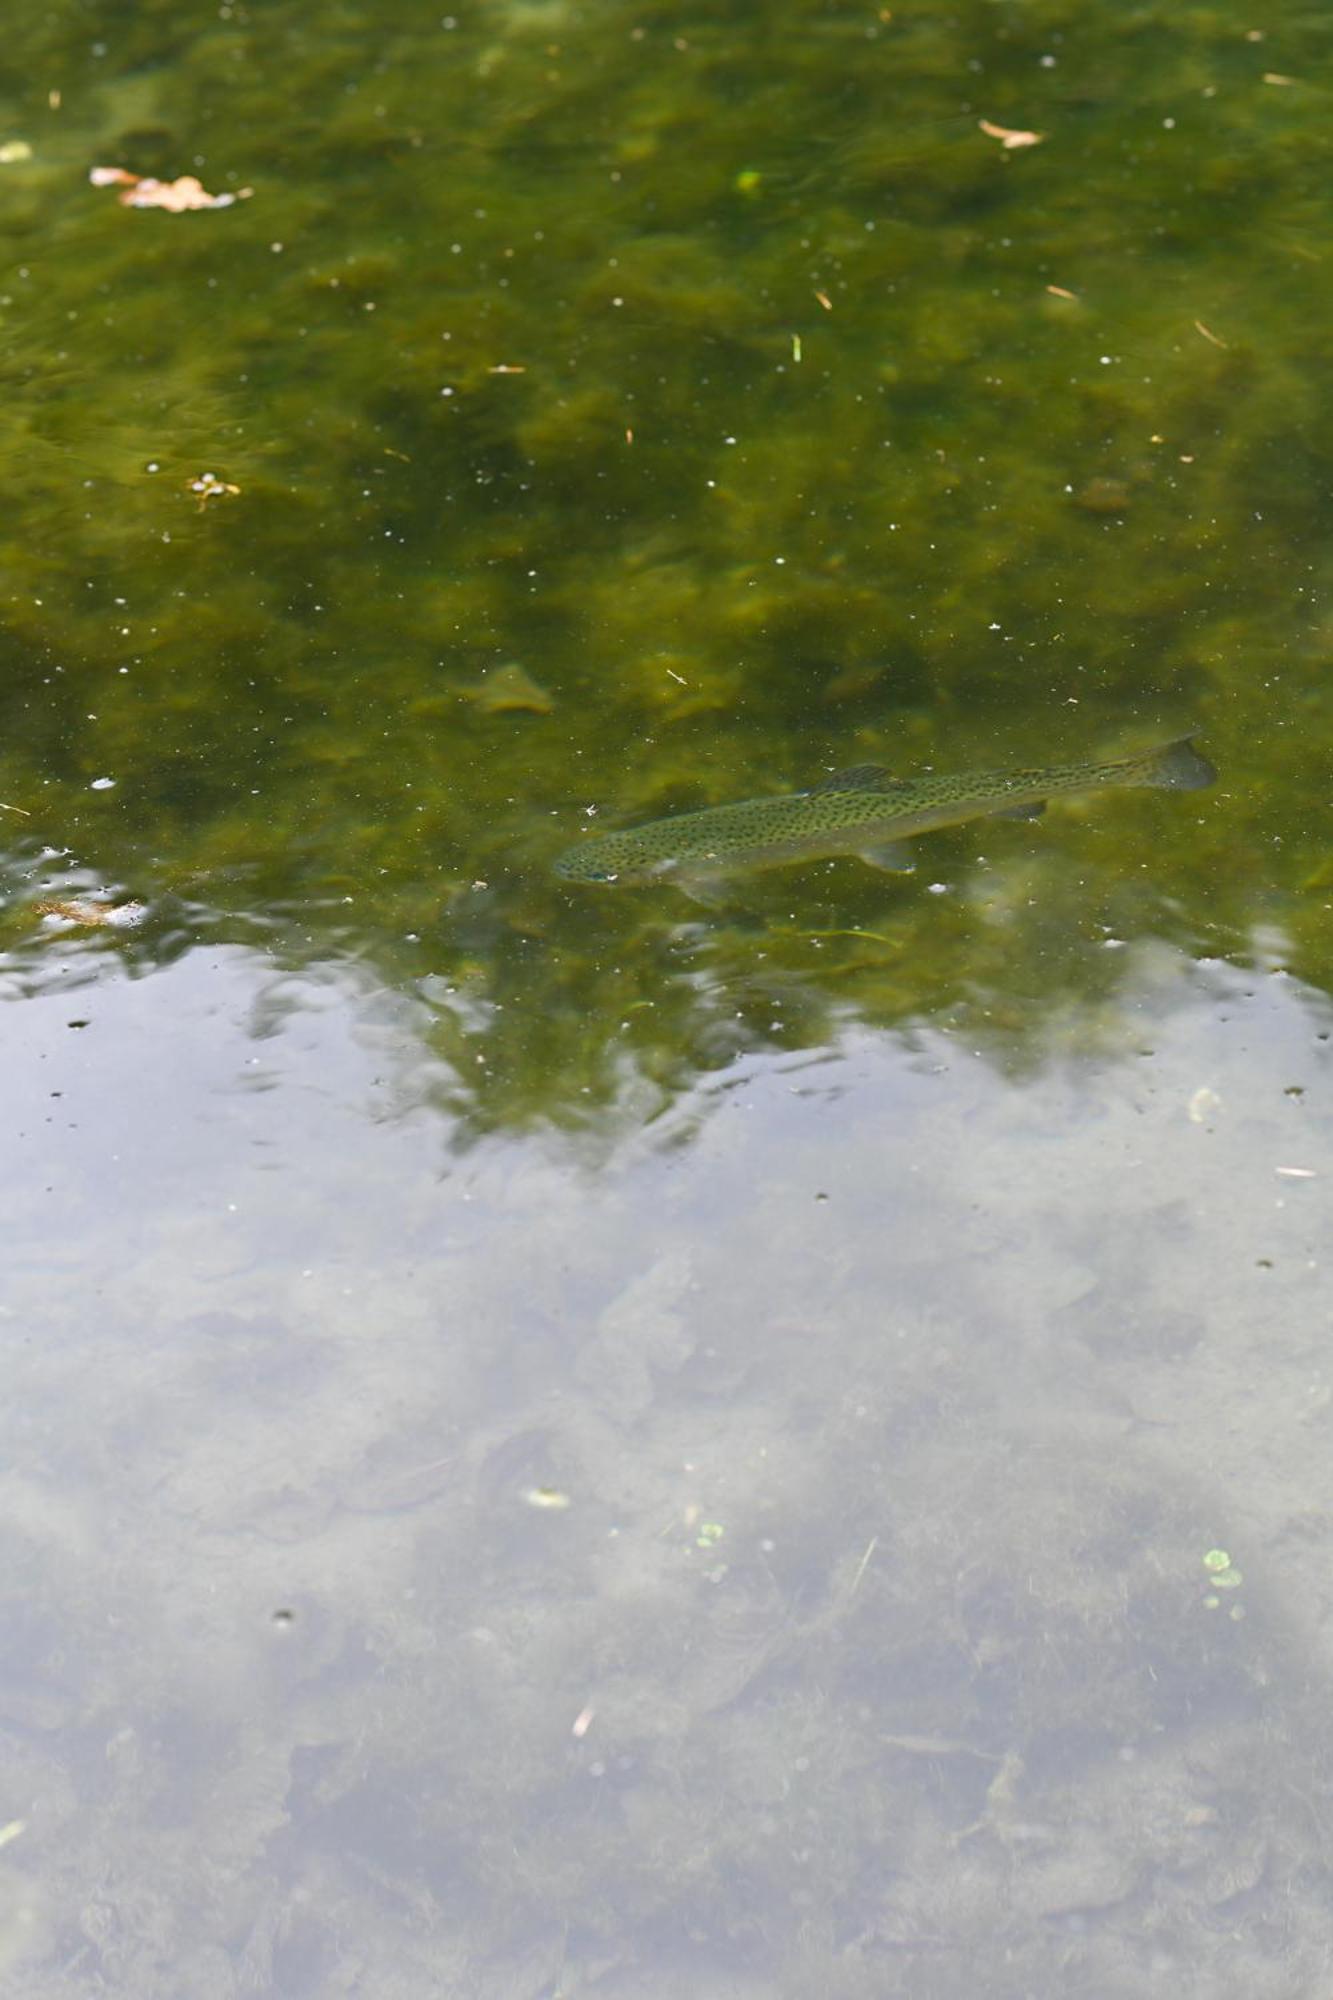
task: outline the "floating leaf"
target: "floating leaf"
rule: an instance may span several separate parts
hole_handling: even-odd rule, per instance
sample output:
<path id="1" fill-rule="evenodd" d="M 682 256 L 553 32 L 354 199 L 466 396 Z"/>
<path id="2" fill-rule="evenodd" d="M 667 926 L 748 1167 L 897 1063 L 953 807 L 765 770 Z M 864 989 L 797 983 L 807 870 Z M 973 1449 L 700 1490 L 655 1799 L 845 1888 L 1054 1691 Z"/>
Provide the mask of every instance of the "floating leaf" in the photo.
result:
<path id="1" fill-rule="evenodd" d="M 143 902 L 131 901 L 116 906 L 84 898 L 44 899 L 32 905 L 38 914 L 82 927 L 95 928 L 107 927 L 122 928 L 132 927 L 142 921 L 147 912 Z"/>
<path id="2" fill-rule="evenodd" d="M 207 192 L 195 176 L 188 175 L 171 182 L 164 182 L 153 177 L 140 177 L 120 167 L 93 167 L 88 177 L 94 186 L 118 186 L 122 189 L 118 198 L 123 205 L 140 208 L 159 208 L 174 212 L 229 206 L 252 195 L 251 187 L 215 195 Z"/>

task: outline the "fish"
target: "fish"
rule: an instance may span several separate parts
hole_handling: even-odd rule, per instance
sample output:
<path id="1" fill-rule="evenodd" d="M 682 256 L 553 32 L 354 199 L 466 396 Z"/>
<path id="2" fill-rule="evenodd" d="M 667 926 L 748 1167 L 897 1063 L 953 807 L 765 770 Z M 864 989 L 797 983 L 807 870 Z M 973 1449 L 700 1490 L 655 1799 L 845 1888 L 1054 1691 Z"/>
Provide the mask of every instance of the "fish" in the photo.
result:
<path id="1" fill-rule="evenodd" d="M 1190 791 L 1211 785 L 1218 774 L 1187 735 L 1142 753 L 1110 761 L 896 778 L 879 765 L 863 764 L 834 772 L 805 791 L 754 798 L 663 817 L 623 830 L 587 836 L 556 859 L 555 874 L 568 881 L 591 885 L 671 883 L 706 901 L 709 887 L 734 872 L 851 854 L 888 871 L 911 871 L 912 854 L 899 844 L 904 837 L 982 817 L 1027 819 L 1039 816 L 1050 798 L 1117 787 L 1151 787 Z"/>

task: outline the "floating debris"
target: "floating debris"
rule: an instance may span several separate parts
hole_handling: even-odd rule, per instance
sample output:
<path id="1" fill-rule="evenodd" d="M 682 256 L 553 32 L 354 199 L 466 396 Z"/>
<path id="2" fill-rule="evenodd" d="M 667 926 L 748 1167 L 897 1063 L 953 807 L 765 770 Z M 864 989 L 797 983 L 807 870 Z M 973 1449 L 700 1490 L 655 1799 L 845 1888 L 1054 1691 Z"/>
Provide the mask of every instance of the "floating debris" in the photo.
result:
<path id="1" fill-rule="evenodd" d="M 138 208 L 157 208 L 175 212 L 228 207 L 252 196 L 254 190 L 249 187 L 216 195 L 207 192 L 196 176 L 188 175 L 171 182 L 164 182 L 151 176 L 139 176 L 121 167 L 93 167 L 88 174 L 91 184 L 98 187 L 119 186 L 121 190 L 118 199 L 122 205 Z"/>
<path id="2" fill-rule="evenodd" d="M 1239 1589 L 1244 1581 L 1243 1573 L 1233 1564 L 1230 1553 L 1218 1547 L 1207 1551 L 1202 1558 L 1203 1566 L 1208 1575 L 1210 1593 Z M 1222 1601 L 1214 1593 L 1204 1599 L 1205 1608 L 1218 1609 Z M 1232 1616 L 1237 1617 L 1237 1613 L 1233 1611 Z"/>
<path id="3" fill-rule="evenodd" d="M 15 139 L 0 143 L 0 165 L 9 165 L 27 162 L 33 158 L 33 150 L 30 144 L 23 140 Z"/>
<path id="4" fill-rule="evenodd" d="M 220 480 L 213 472 L 204 472 L 187 482 L 188 490 L 198 495 L 200 510 L 204 508 L 210 500 L 224 495 L 237 496 L 241 490 L 238 485 Z"/>
<path id="5" fill-rule="evenodd" d="M 147 905 L 137 900 L 115 905 L 86 898 L 51 898 L 35 902 L 33 908 L 42 917 L 85 928 L 131 928 L 142 922 L 147 913 Z"/>
<path id="6" fill-rule="evenodd" d="M 982 118 L 978 123 L 981 131 L 988 136 L 999 140 L 1004 150 L 1021 149 L 1042 143 L 1046 135 L 1033 131 L 1006 128 Z"/>
<path id="7" fill-rule="evenodd" d="M 848 1594 L 848 1601 L 855 1594 L 877 1549 L 879 1537 L 875 1534 L 870 1540 L 857 1565 Z"/>

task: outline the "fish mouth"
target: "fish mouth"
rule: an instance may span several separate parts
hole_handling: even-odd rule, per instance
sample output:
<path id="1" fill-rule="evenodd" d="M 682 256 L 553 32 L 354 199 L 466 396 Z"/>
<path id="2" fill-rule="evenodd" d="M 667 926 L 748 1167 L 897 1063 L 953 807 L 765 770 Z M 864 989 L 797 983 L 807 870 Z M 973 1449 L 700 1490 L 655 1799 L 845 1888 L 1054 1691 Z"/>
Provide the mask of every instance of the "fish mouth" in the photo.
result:
<path id="1" fill-rule="evenodd" d="M 563 879 L 599 886 L 618 883 L 643 884 L 670 878 L 678 872 L 682 864 L 676 856 L 650 861 L 635 859 L 617 864 L 594 862 L 579 849 L 558 858 L 552 871 Z"/>

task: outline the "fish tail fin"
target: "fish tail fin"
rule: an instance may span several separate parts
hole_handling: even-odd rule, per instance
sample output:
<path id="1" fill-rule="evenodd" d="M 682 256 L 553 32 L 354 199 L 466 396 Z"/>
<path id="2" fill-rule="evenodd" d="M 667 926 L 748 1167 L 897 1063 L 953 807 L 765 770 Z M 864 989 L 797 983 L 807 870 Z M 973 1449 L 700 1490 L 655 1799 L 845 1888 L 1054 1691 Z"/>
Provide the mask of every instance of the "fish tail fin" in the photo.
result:
<path id="1" fill-rule="evenodd" d="M 1216 768 L 1193 747 L 1192 737 L 1184 736 L 1164 746 L 1145 759 L 1144 775 L 1139 782 L 1154 787 L 1185 790 L 1201 789 L 1210 785 L 1218 778 Z"/>

